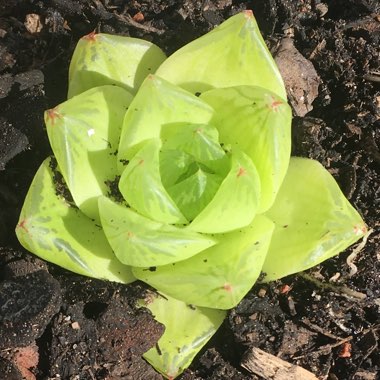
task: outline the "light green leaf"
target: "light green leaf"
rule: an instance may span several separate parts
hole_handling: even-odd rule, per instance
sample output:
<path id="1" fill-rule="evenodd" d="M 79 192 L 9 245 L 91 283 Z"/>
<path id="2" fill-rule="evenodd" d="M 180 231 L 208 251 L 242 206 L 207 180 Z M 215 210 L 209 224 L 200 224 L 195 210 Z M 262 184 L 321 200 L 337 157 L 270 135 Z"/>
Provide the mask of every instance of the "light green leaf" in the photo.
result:
<path id="1" fill-rule="evenodd" d="M 206 235 L 202 235 L 182 228 L 156 222 L 142 216 L 128 208 L 113 202 L 104 196 L 99 199 L 99 205 L 101 220 L 104 232 L 110 244 L 119 260 L 125 264 L 140 267 L 153 267 L 157 265 L 163 265 L 186 259 L 216 244 L 216 240 Z"/>
<path id="2" fill-rule="evenodd" d="M 231 88 L 211 90 L 202 94 L 200 98 L 212 106 L 215 110 L 215 115 L 210 122 L 218 129 L 220 142 L 232 148 L 236 147 L 243 151 L 251 158 L 257 169 L 260 177 L 262 194 L 260 206 L 258 212 L 261 213 L 267 210 L 273 203 L 287 170 L 290 156 L 291 144 L 291 110 L 287 103 L 266 89 L 250 86 L 240 86 Z"/>
<path id="3" fill-rule="evenodd" d="M 69 82 L 68 99 L 94 87 L 105 85 L 116 85 L 124 88 L 132 93 L 136 93 L 141 84 L 147 75 L 155 72 L 158 67 L 166 58 L 162 50 L 155 45 L 147 41 L 139 39 L 115 35 L 90 33 L 90 34 L 80 39 L 77 44 L 71 60 L 69 72 Z"/>
<path id="4" fill-rule="evenodd" d="M 342 251 L 362 237 L 366 232 L 366 227 L 361 217 L 344 196 L 334 179 L 323 166 L 316 161 L 302 158 L 291 158 L 288 171 L 275 202 L 271 208 L 266 214 L 276 225 L 269 251 L 262 270 L 266 273 L 265 281 L 271 281 L 312 267 Z"/>
<path id="5" fill-rule="evenodd" d="M 194 163 L 194 157 L 186 153 L 181 150 L 161 150 L 159 158 L 160 162 L 160 174 L 162 182 L 166 189 L 176 184 L 180 178 L 185 177 L 189 171 L 190 166 Z"/>
<path id="6" fill-rule="evenodd" d="M 140 214 L 158 222 L 173 224 L 185 224 L 187 221 L 164 187 L 162 183 L 160 175 L 159 156 L 161 145 L 160 139 L 153 139 L 146 142 L 129 163 L 122 174 L 119 185 L 120 192 L 123 194 L 125 200 Z"/>
<path id="7" fill-rule="evenodd" d="M 186 260 L 169 265 L 159 266 L 152 272 L 144 268 L 133 268 L 133 272 L 136 277 L 164 293 L 190 304 L 212 308 L 227 309 L 234 307 L 247 293 L 259 276 L 267 252 L 274 227 L 273 223 L 263 215 L 259 215 L 248 227 L 223 235 L 218 235 L 219 243 L 212 247 Z"/>
<path id="8" fill-rule="evenodd" d="M 113 86 L 102 86 L 87 91 L 67 101 L 52 109 L 45 112 L 45 122 L 50 143 L 63 175 L 77 206 L 89 217 L 98 219 L 97 197 L 109 191 L 105 181 L 113 181 L 118 174 L 116 156 L 122 122 L 124 115 L 132 97 L 126 90 Z"/>
<path id="9" fill-rule="evenodd" d="M 162 64 L 157 71 L 157 75 L 172 83 L 180 86 L 193 93 L 206 91 L 212 88 L 230 87 L 240 85 L 253 85 L 263 87 L 286 99 L 286 91 L 279 71 L 260 33 L 259 29 L 251 11 L 245 11 L 230 18 L 212 31 L 190 43 L 177 51 Z"/>
<path id="10" fill-rule="evenodd" d="M 168 192 L 185 216 L 189 221 L 193 220 L 209 203 L 211 201 L 218 190 L 223 178 L 215 174 L 209 173 L 194 163 L 196 171 L 185 179 L 168 188 Z"/>
<path id="11" fill-rule="evenodd" d="M 211 125 L 193 124 L 187 124 L 183 125 L 171 124 L 163 127 L 161 133 L 161 138 L 163 142 L 163 149 L 167 150 L 174 149 L 186 152 L 188 154 L 194 157 L 195 160 L 206 165 L 210 161 L 221 159 L 226 155 L 219 143 L 219 137 L 218 130 Z"/>
<path id="12" fill-rule="evenodd" d="M 260 201 L 260 180 L 256 169 L 250 158 L 242 152 L 237 149 L 232 151 L 231 160 L 231 167 L 230 171 L 224 179 L 214 197 L 202 211 L 197 216 L 189 226 L 190 229 L 198 232 L 209 233 L 221 233 L 244 227 L 251 223 L 256 214 L 257 209 Z"/>
<path id="13" fill-rule="evenodd" d="M 160 155 L 160 172 L 163 178 L 163 183 L 172 198 L 178 207 L 188 220 L 193 220 L 207 205 L 211 201 L 218 189 L 229 167 L 229 161 L 225 159 L 225 171 L 214 170 L 226 156 L 218 141 L 218 131 L 210 125 L 194 124 L 189 124 L 178 126 L 178 124 L 163 126 L 161 133 L 161 138 L 163 141 L 162 149 Z"/>
<path id="14" fill-rule="evenodd" d="M 212 117 L 213 111 L 211 107 L 197 97 L 178 87 L 156 76 L 150 75 L 145 80 L 130 106 L 124 120 L 119 149 L 118 160 L 130 160 L 140 147 L 139 144 L 146 140 L 154 138 L 159 138 L 162 126 L 170 124 L 207 124 Z"/>
<path id="15" fill-rule="evenodd" d="M 130 268 L 124 265 L 117 260 L 108 243 L 101 228 L 92 220 L 87 217 L 75 207 L 70 205 L 62 196 L 58 195 L 51 166 L 50 157 L 43 162 L 35 176 L 26 197 L 16 229 L 16 234 L 21 244 L 29 251 L 44 259 L 71 271 L 87 276 L 119 282 L 128 283 L 135 280 Z"/>
<path id="16" fill-rule="evenodd" d="M 155 347 L 146 352 L 143 356 L 152 366 L 166 377 L 171 380 L 180 375 L 191 363 L 195 356 L 207 342 L 217 330 L 222 323 L 226 315 L 226 311 L 196 307 L 177 300 L 165 295 L 159 296 L 153 300 L 146 301 L 142 304 L 151 311 L 155 318 L 165 326 L 165 331 Z"/>

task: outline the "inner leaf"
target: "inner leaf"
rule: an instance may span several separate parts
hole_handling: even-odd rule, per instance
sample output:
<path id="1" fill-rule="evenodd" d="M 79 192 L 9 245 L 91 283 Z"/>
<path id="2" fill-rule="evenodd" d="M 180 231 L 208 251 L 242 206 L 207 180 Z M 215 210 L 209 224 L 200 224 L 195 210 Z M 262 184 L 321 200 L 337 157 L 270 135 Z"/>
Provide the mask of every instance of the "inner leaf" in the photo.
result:
<path id="1" fill-rule="evenodd" d="M 168 193 L 187 220 L 193 220 L 208 204 L 212 200 L 230 167 L 229 159 L 222 160 L 227 157 L 218 140 L 218 132 L 216 128 L 210 125 L 196 124 L 179 124 L 177 123 L 164 125 L 161 131 L 161 139 L 163 143 L 160 155 L 160 171 L 162 182 Z"/>
<path id="2" fill-rule="evenodd" d="M 189 168 L 191 170 L 198 168 L 192 175 L 167 189 L 168 192 L 188 221 L 192 221 L 208 204 L 213 198 L 223 180 L 223 177 L 208 172 L 203 170 L 194 162 Z"/>
<path id="3" fill-rule="evenodd" d="M 165 223 L 182 224 L 187 222 L 178 208 L 167 192 L 162 183 L 160 175 L 159 164 L 160 141 L 156 139 L 151 139 L 142 147 L 128 164 L 121 177 L 119 184 L 119 188 L 125 200 L 136 210 L 141 214 L 153 220 Z"/>
<path id="4" fill-rule="evenodd" d="M 219 135 L 217 129 L 210 125 L 195 124 L 181 125 L 169 125 L 163 126 L 161 133 L 161 138 L 163 142 L 163 149 L 175 149 L 183 151 L 188 154 L 192 155 L 196 161 L 206 164 L 209 161 L 220 159 L 224 157 L 225 153 L 219 143 Z"/>

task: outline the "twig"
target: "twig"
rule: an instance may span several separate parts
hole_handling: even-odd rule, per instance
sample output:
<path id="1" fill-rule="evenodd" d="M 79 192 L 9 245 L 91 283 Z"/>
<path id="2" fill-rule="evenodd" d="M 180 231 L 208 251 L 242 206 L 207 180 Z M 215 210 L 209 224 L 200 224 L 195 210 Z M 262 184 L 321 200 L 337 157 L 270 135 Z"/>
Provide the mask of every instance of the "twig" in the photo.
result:
<path id="1" fill-rule="evenodd" d="M 346 262 L 347 264 L 350 268 L 350 272 L 348 276 L 349 277 L 350 277 L 354 276 L 357 272 L 357 267 L 353 262 L 364 247 L 366 244 L 368 238 L 373 231 L 373 229 L 369 229 L 365 235 L 364 236 L 360 244 L 358 244 L 351 254 L 347 257 Z"/>
<path id="2" fill-rule="evenodd" d="M 327 289 L 332 291 L 343 296 L 359 301 L 363 301 L 367 297 L 366 294 L 356 291 L 345 286 L 338 286 L 320 281 L 315 278 L 304 272 L 300 272 L 302 273 L 298 273 L 298 276 L 313 283 L 318 287 L 323 289 Z"/>
<path id="3" fill-rule="evenodd" d="M 119 20 L 139 29 L 141 29 L 147 32 L 155 33 L 159 35 L 162 35 L 165 31 L 161 29 L 158 29 L 152 26 L 144 24 L 141 24 L 137 22 L 128 14 L 124 14 L 122 15 L 115 12 L 114 13 L 115 17 Z"/>
<path id="4" fill-rule="evenodd" d="M 311 354 L 316 355 L 317 355 L 320 353 L 327 353 L 331 352 L 332 349 L 341 345 L 346 342 L 348 342 L 352 340 L 353 338 L 353 336 L 349 336 L 349 337 L 342 339 L 335 343 L 325 345 L 320 347 L 315 352 L 314 350 Z M 305 353 L 305 354 L 294 357 L 291 359 L 296 360 L 301 359 L 307 355 L 311 355 L 309 354 L 311 353 Z"/>
<path id="5" fill-rule="evenodd" d="M 333 339 L 342 343 L 342 342 L 346 341 L 345 338 L 341 338 L 335 335 L 330 333 L 319 326 L 312 323 L 307 319 L 303 319 L 302 322 L 305 325 L 311 329 L 329 338 Z"/>
<path id="6" fill-rule="evenodd" d="M 302 367 L 287 362 L 256 347 L 252 347 L 246 351 L 242 360 L 241 366 L 251 373 L 256 374 L 266 380 L 318 380 L 316 376 Z"/>
<path id="7" fill-rule="evenodd" d="M 369 73 L 364 75 L 363 78 L 366 80 L 376 82 L 380 82 L 380 72 L 379 72 L 373 71 L 375 72 L 369 72 Z"/>

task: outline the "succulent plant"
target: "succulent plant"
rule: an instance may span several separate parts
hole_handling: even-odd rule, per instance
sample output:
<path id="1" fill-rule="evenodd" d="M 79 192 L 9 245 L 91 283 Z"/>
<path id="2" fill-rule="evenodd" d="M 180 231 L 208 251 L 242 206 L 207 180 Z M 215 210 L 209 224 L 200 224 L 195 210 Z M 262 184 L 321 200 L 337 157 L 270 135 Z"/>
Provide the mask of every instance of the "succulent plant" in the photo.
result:
<path id="1" fill-rule="evenodd" d="M 142 302 L 167 328 L 157 347 L 145 353 L 145 358 L 168 378 L 174 378 L 190 364 L 194 356 L 221 324 L 227 310 L 238 304 L 263 272 L 264 281 L 274 280 L 309 268 L 342 251 L 366 233 L 366 227 L 360 216 L 345 198 L 332 176 L 318 162 L 308 159 L 291 157 L 291 111 L 280 74 L 262 38 L 252 12 L 246 11 L 232 17 L 209 33 L 183 47 L 167 59 L 158 47 L 148 42 L 133 38 L 92 33 L 79 41 L 70 64 L 68 100 L 45 113 L 46 128 L 54 155 L 43 162 L 34 179 L 25 200 L 16 231 L 19 240 L 24 247 L 44 259 L 77 273 L 96 278 L 127 283 L 140 279 L 155 288 L 159 295 L 152 300 Z"/>

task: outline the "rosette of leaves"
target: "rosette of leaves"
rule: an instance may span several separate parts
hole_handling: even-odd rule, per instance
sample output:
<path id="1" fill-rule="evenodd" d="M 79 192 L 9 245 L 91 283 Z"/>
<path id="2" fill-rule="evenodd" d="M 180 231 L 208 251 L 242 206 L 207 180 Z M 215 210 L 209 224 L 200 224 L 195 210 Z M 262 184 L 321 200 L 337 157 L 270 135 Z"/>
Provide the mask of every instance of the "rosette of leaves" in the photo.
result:
<path id="1" fill-rule="evenodd" d="M 209 33 L 190 43 L 167 58 L 157 46 L 139 39 L 92 33 L 79 41 L 70 65 L 68 100 L 45 113 L 46 128 L 54 156 L 43 162 L 35 177 L 25 200 L 16 232 L 21 244 L 36 255 L 72 271 L 91 277 L 126 283 L 139 279 L 156 289 L 160 295 L 143 303 L 167 329 L 157 346 L 146 353 L 145 358 L 168 378 L 174 378 L 190 364 L 193 357 L 219 327 L 227 310 L 235 306 L 249 290 L 263 271 L 267 282 L 311 267 L 342 251 L 366 233 L 366 227 L 360 216 L 345 198 L 333 178 L 318 162 L 303 158 L 291 158 L 291 113 L 281 76 L 262 38 L 252 13 L 247 11 L 232 17 Z"/>

